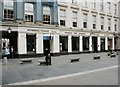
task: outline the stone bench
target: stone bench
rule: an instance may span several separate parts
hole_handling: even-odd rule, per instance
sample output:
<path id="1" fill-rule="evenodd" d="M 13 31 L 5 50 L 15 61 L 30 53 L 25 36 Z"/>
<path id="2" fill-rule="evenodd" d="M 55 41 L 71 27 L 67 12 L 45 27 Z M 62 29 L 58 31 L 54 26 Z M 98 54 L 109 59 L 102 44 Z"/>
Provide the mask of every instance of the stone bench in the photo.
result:
<path id="1" fill-rule="evenodd" d="M 24 59 L 20 59 L 20 63 L 22 64 L 25 63 L 29 63 L 33 62 L 33 58 L 22 58 Z"/>
<path id="2" fill-rule="evenodd" d="M 79 58 L 72 58 L 71 57 L 70 62 L 77 62 L 81 59 Z"/>
<path id="3" fill-rule="evenodd" d="M 110 54 L 110 57 L 116 57 L 116 54 Z"/>
<path id="4" fill-rule="evenodd" d="M 95 56 L 94 55 L 94 60 L 99 59 L 100 59 L 101 56 L 99 55 Z"/>
<path id="5" fill-rule="evenodd" d="M 46 64 L 46 61 L 44 60 L 39 60 L 37 61 L 41 64 L 39 65 Z"/>

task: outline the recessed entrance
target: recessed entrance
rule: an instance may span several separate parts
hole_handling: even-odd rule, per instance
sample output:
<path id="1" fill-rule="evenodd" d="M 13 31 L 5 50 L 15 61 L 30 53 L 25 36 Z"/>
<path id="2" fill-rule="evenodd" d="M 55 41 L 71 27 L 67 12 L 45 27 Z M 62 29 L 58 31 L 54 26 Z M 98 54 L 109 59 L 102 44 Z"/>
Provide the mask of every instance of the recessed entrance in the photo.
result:
<path id="1" fill-rule="evenodd" d="M 17 41 L 18 33 L 18 32 L 13 31 L 10 33 L 9 33 L 6 31 L 2 31 L 2 47 L 7 47 L 8 45 L 9 48 L 13 47 L 14 54 L 13 55 L 14 58 L 18 57 Z M 11 53 L 11 48 L 10 51 Z"/>
<path id="2" fill-rule="evenodd" d="M 92 46 L 93 52 L 97 52 L 98 47 L 97 38 L 98 37 L 92 37 Z"/>

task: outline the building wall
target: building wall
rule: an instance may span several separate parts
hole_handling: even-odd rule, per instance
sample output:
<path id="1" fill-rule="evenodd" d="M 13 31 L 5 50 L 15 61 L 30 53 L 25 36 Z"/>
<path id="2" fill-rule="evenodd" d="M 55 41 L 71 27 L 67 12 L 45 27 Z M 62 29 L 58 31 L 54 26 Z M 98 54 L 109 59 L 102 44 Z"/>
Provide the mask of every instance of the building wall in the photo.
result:
<path id="1" fill-rule="evenodd" d="M 51 2 L 43 3 L 42 4 L 40 0 L 35 1 L 37 2 L 32 2 L 34 6 L 34 22 L 30 23 L 26 23 L 24 20 L 24 16 L 25 14 L 24 9 L 24 5 L 23 0 L 18 1 L 20 2 L 14 2 L 14 20 L 4 20 L 3 17 L 3 6 L 4 6 L 2 2 L 0 2 L 0 20 L 2 21 L 2 25 L 0 25 L 1 28 L 0 31 L 6 31 L 6 33 L 9 26 L 12 30 L 13 31 L 15 31 L 19 34 L 15 37 L 17 37 L 17 43 L 16 43 L 18 47 L 17 53 L 21 56 L 22 55 L 23 56 L 27 55 L 30 56 L 27 51 L 27 34 L 35 34 L 36 36 L 36 47 L 35 51 L 36 51 L 34 56 L 39 56 L 44 54 L 44 36 L 52 36 L 52 39 L 50 39 L 50 52 L 56 54 L 60 54 L 60 38 L 63 36 L 65 36 L 64 41 L 65 39 L 65 48 L 68 54 L 69 53 L 76 53 L 72 51 L 72 42 L 72 36 L 75 37 L 79 37 L 79 43 L 78 41 L 79 47 L 79 49 L 77 53 L 84 52 L 83 49 L 83 36 L 89 38 L 89 50 L 87 51 L 92 52 L 93 50 L 93 45 L 96 44 L 97 44 L 97 50 L 100 51 L 101 51 L 100 46 L 101 42 L 100 39 L 103 38 L 105 39 L 105 49 L 107 52 L 109 48 L 108 47 L 109 43 L 112 43 L 112 50 L 114 50 L 114 33 L 117 33 L 118 31 L 118 27 L 116 32 L 115 30 L 114 32 L 114 19 L 118 20 L 118 13 L 115 15 L 113 14 L 114 10 L 113 11 L 114 5 L 118 3 L 116 1 L 112 2 L 111 3 L 111 14 L 107 13 L 108 9 L 107 8 L 107 2 L 104 2 L 104 12 L 100 12 L 100 1 L 97 0 L 96 5 L 97 6 L 96 9 L 92 9 L 91 7 L 92 5 L 90 0 L 88 3 L 88 7 L 81 6 L 83 5 L 83 2 L 77 2 L 77 4 L 73 4 L 72 1 L 69 0 L 69 2 L 64 0 L 55 0 L 57 1 L 53 3 L 51 0 Z M 51 12 L 50 13 L 52 18 L 51 19 L 51 24 L 43 24 L 43 19 L 42 6 L 46 4 L 49 5 L 50 5 Z M 65 17 L 66 25 L 67 26 L 61 26 L 60 23 L 60 9 L 62 9 L 66 11 Z M 76 12 L 77 12 L 77 27 L 73 27 L 73 23 L 72 25 L 73 19 L 73 11 Z M 83 28 L 83 18 L 84 18 L 83 14 L 87 14 L 88 15 L 87 20 L 87 28 Z M 93 21 L 92 15 L 96 15 L 96 29 L 92 29 L 92 19 Z M 104 30 L 101 30 L 100 27 L 100 18 L 101 16 L 104 17 Z M 111 18 L 111 29 L 109 32 L 108 29 L 108 18 Z M 97 43 L 94 43 L 92 39 L 92 37 L 97 37 Z M 108 42 L 108 38 L 112 38 L 112 42 Z M 117 24 L 117 28 L 118 26 L 120 24 Z M 118 12 L 118 7 L 117 10 Z"/>

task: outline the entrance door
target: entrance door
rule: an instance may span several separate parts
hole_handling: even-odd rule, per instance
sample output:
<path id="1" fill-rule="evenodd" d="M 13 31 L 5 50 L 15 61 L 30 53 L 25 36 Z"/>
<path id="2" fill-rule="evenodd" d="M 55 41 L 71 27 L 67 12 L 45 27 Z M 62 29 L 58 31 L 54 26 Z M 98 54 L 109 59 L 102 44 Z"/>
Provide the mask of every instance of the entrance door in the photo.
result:
<path id="1" fill-rule="evenodd" d="M 92 37 L 93 50 L 93 52 L 97 52 L 97 47 L 98 49 L 97 43 L 98 45 L 97 41 L 97 37 Z"/>
<path id="2" fill-rule="evenodd" d="M 13 47 L 13 51 L 14 55 L 13 53 L 14 56 L 12 57 L 17 58 L 18 56 L 17 52 L 18 54 L 17 49 L 17 42 L 18 32 L 13 32 L 9 33 L 6 31 L 2 31 L 2 47 L 6 47 L 9 46 L 9 48 Z M 10 51 L 11 51 L 11 50 L 10 49 Z"/>
<path id="3" fill-rule="evenodd" d="M 43 40 L 44 48 L 44 55 L 46 55 L 49 51 L 50 53 L 50 40 Z"/>

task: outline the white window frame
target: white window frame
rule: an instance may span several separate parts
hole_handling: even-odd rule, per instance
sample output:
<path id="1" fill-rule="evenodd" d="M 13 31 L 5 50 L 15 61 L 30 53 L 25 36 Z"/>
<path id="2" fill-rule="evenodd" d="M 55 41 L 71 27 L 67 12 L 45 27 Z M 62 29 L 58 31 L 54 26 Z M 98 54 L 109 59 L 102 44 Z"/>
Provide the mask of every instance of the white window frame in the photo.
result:
<path id="1" fill-rule="evenodd" d="M 72 0 L 72 3 L 77 5 L 77 0 Z"/>
<path id="2" fill-rule="evenodd" d="M 108 13 L 111 13 L 111 3 L 109 2 L 107 2 L 108 8 Z"/>
<path id="3" fill-rule="evenodd" d="M 110 31 L 111 29 L 111 20 L 112 19 L 108 18 L 108 31 Z M 110 26 L 110 30 L 109 29 Z"/>
<path id="4" fill-rule="evenodd" d="M 65 21 L 65 27 L 66 25 L 66 10 L 62 9 L 60 9 L 60 20 L 58 21 L 63 20 Z M 62 26 L 61 23 L 60 26 Z"/>
<path id="5" fill-rule="evenodd" d="M 92 0 L 92 9 L 96 9 L 96 1 L 94 0 Z"/>
<path id="6" fill-rule="evenodd" d="M 34 21 L 34 4 L 30 3 L 25 3 L 25 9 L 24 7 L 25 12 L 24 17 L 24 21 L 29 23 L 33 23 Z M 25 19 L 26 15 L 32 15 L 33 17 L 33 22 L 29 21 L 31 22 L 26 21 L 26 17 Z"/>
<path id="7" fill-rule="evenodd" d="M 83 3 L 83 7 L 88 7 L 87 4 L 88 6 L 87 0 L 84 0 Z"/>
<path id="8" fill-rule="evenodd" d="M 104 11 L 104 7 L 103 0 L 100 0 L 100 11 Z"/>
<path id="9" fill-rule="evenodd" d="M 51 23 L 51 17 L 50 6 L 43 6 L 43 15 L 49 15 L 50 17 L 50 25 Z M 45 22 L 49 22 L 47 21 L 42 21 Z"/>
<path id="10" fill-rule="evenodd" d="M 101 17 L 101 25 L 103 25 L 103 31 L 104 29 L 104 17 Z"/>
<path id="11" fill-rule="evenodd" d="M 88 14 L 83 13 L 83 28 L 85 28 L 84 26 L 84 22 L 86 22 L 87 23 L 88 16 Z M 86 25 L 86 29 L 87 27 L 88 24 Z"/>
<path id="12" fill-rule="evenodd" d="M 114 4 L 114 15 L 118 14 L 117 13 L 117 6 L 118 5 Z"/>
<path id="13" fill-rule="evenodd" d="M 14 1 L 13 0 L 9 0 L 8 2 L 8 0 L 4 0 L 3 4 L 4 3 L 3 18 L 3 19 L 12 20 L 14 19 L 14 7 Z M 7 10 L 12 10 L 13 12 L 13 14 L 10 14 L 11 15 L 13 15 L 13 17 L 11 18 L 7 17 L 6 19 L 4 15 L 5 15 L 4 11 L 6 10 L 9 11 Z M 6 14 L 8 15 L 9 15 L 9 14 Z"/>
<path id="14" fill-rule="evenodd" d="M 115 24 L 114 25 L 114 30 L 117 31 L 117 20 L 114 20 Z M 115 27 L 116 25 L 116 29 Z"/>
<path id="15" fill-rule="evenodd" d="M 73 22 L 76 22 L 77 24 L 77 12 L 73 11 Z M 74 27 L 74 26 L 73 25 L 73 27 Z M 76 25 L 76 27 L 77 27 L 77 26 Z"/>
<path id="16" fill-rule="evenodd" d="M 93 20 L 94 21 L 92 21 L 94 25 L 95 23 L 95 28 L 92 29 L 96 29 L 96 15 L 94 15 L 92 16 Z"/>

